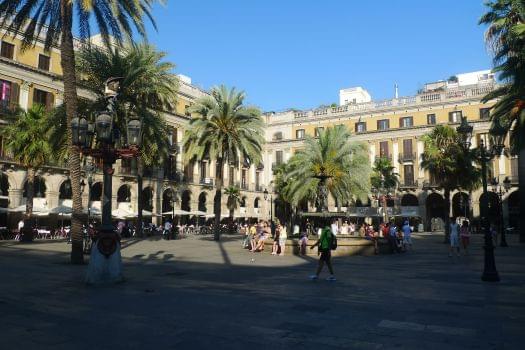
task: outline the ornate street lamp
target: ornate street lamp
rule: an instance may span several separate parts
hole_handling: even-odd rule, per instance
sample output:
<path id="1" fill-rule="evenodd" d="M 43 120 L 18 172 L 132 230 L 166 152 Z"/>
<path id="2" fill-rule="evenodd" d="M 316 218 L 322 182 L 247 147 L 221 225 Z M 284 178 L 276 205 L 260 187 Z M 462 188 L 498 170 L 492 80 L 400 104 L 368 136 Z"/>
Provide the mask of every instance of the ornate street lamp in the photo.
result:
<path id="1" fill-rule="evenodd" d="M 74 145 L 79 146 L 79 151 L 94 158 L 100 158 L 103 163 L 103 187 L 102 210 L 102 223 L 98 229 L 97 240 L 91 254 L 102 254 L 107 259 L 91 259 L 86 280 L 88 283 L 107 282 L 117 282 L 122 280 L 120 249 L 120 241 L 112 224 L 111 219 L 112 187 L 113 164 L 118 158 L 128 159 L 137 157 L 141 143 L 141 121 L 137 119 L 131 119 L 126 123 L 128 140 L 127 145 L 120 147 L 118 130 L 113 128 L 114 120 L 114 106 L 118 98 L 122 78 L 116 77 L 107 79 L 105 86 L 105 93 L 108 104 L 107 109 L 98 113 L 93 124 L 88 123 L 86 118 L 80 117 L 73 120 L 71 125 Z M 92 171 L 86 169 L 90 190 L 92 182 Z M 96 145 L 91 144 L 94 136 L 98 140 Z M 88 218 L 89 216 L 89 202 L 88 204 Z"/>
<path id="2" fill-rule="evenodd" d="M 495 265 L 494 248 L 490 230 L 487 184 L 487 163 L 495 157 L 499 157 L 504 148 L 504 144 L 506 133 L 505 129 L 497 127 L 491 129 L 492 139 L 492 147 L 488 149 L 481 138 L 476 157 L 481 164 L 482 169 L 483 199 L 480 204 L 482 224 L 485 232 L 484 243 L 484 270 L 481 279 L 484 281 L 496 282 L 501 280 Z M 464 149 L 468 151 L 470 147 L 473 127 L 467 121 L 466 117 L 462 117 L 461 125 L 456 129 L 461 138 Z"/>
<path id="3" fill-rule="evenodd" d="M 113 116 L 108 110 L 103 112 L 99 113 L 96 119 L 95 125 L 96 129 L 97 140 L 106 143 L 111 143 L 112 141 Z"/>

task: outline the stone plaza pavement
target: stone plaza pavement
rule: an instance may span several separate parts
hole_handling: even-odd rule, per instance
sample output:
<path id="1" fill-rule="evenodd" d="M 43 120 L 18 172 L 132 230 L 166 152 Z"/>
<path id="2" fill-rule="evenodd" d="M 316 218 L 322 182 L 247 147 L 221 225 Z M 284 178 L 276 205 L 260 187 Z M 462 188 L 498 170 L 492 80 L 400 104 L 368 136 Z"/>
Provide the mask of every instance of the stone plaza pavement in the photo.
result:
<path id="1" fill-rule="evenodd" d="M 36 242 L 29 244 L 1 241 L 0 246 L 0 349 L 311 349 L 523 349 L 525 328 L 525 245 L 519 245 L 515 236 L 509 238 L 510 248 L 496 248 L 496 261 L 502 282 L 487 283 L 480 280 L 483 263 L 481 237 L 474 237 L 471 255 L 449 258 L 441 235 L 415 234 L 415 250 L 409 253 L 390 255 L 341 257 L 333 260 L 338 282 L 310 281 L 307 277 L 315 270 L 316 258 L 252 253 L 241 249 L 239 237 L 225 236 L 219 244 L 201 236 L 174 241 L 148 240 L 132 240 L 123 243 L 123 254 L 126 282 L 111 286 L 87 287 L 81 282 L 87 266 L 72 266 L 67 263 L 70 246 L 63 242 Z"/>

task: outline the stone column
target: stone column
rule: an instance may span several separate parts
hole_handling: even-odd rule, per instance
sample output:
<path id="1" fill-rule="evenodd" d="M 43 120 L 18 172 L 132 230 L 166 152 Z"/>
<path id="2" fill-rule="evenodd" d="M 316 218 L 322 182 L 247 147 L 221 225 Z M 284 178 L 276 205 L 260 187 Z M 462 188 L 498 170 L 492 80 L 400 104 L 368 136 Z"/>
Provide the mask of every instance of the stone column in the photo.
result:
<path id="1" fill-rule="evenodd" d="M 29 92 L 31 84 L 27 81 L 23 81 L 20 86 L 20 91 L 19 104 L 22 109 L 27 111 L 29 107 Z"/>
<path id="2" fill-rule="evenodd" d="M 9 207 L 11 208 L 15 208 L 23 204 L 22 202 L 23 196 L 23 189 L 11 189 L 11 187 L 8 191 L 9 203 Z"/>
<path id="3" fill-rule="evenodd" d="M 376 150 L 376 146 L 374 142 L 371 142 L 369 146 L 369 147 L 370 162 L 372 165 L 373 166 L 375 162 Z"/>
<path id="4" fill-rule="evenodd" d="M 399 164 L 398 159 L 399 149 L 399 145 L 397 140 L 393 141 L 392 142 L 392 153 L 393 151 L 392 158 L 392 164 L 395 170 L 395 172 L 399 174 Z"/>

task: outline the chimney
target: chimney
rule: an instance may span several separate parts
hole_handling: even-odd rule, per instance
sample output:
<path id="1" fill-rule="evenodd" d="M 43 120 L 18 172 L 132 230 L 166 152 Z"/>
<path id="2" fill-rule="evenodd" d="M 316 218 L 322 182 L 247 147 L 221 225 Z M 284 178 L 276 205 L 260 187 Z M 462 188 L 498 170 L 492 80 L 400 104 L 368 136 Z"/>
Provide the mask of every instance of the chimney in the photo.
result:
<path id="1" fill-rule="evenodd" d="M 396 82 L 394 85 L 395 93 L 395 94 L 394 98 L 397 99 L 398 99 L 399 96 L 398 91 L 398 86 Z"/>

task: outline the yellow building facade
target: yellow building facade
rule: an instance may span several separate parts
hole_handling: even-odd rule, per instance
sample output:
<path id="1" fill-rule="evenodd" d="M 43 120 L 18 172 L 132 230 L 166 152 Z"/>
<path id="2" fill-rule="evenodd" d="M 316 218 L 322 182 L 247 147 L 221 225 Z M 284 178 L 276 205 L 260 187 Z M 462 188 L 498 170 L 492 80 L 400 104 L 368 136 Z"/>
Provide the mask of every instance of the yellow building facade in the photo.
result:
<path id="1" fill-rule="evenodd" d="M 268 141 L 264 156 L 266 163 L 276 165 L 287 161 L 297 149 L 301 148 L 305 136 L 316 137 L 321 130 L 338 125 L 345 125 L 352 133 L 352 140 L 367 143 L 371 165 L 380 157 L 388 158 L 399 175 L 400 184 L 389 205 L 389 214 L 401 217 L 412 218 L 413 222 L 422 223 L 425 229 L 431 229 L 431 223 L 436 223 L 438 228 L 446 215 L 453 217 L 468 217 L 476 219 L 479 215 L 481 188 L 471 193 L 460 190 L 452 193 L 452 205 L 449 213 L 445 212 L 442 190 L 438 189 L 436 179 L 432 179 L 420 166 L 421 158 L 424 148 L 422 137 L 438 125 L 458 126 L 462 117 L 466 117 L 474 128 L 472 147 L 477 147 L 482 138 L 489 145 L 488 133 L 490 125 L 489 109 L 493 102 L 484 104 L 480 99 L 495 87 L 494 77 L 485 71 L 480 73 L 476 81 L 467 84 L 447 83 L 443 82 L 438 88 L 429 87 L 419 92 L 416 96 L 402 97 L 379 101 L 369 101 L 303 111 L 292 110 L 278 113 L 266 113 L 266 137 Z M 505 224 L 512 227 L 516 225 L 517 201 L 517 159 L 505 155 L 492 161 L 489 168 L 489 188 L 491 179 L 495 179 L 501 183 L 507 176 L 511 181 L 513 186 L 509 192 L 502 195 Z M 343 208 L 353 213 L 359 212 L 363 213 L 378 214 L 377 201 L 371 196 L 369 209 Z M 499 207 L 497 194 L 489 192 L 491 206 Z M 333 211 L 337 210 L 335 201 L 332 197 L 329 201 L 329 210 Z M 476 74 L 468 73 L 470 78 Z M 266 179 L 271 182 L 271 175 Z"/>

